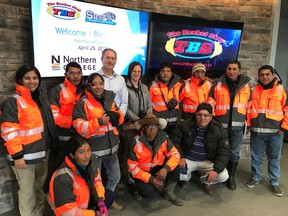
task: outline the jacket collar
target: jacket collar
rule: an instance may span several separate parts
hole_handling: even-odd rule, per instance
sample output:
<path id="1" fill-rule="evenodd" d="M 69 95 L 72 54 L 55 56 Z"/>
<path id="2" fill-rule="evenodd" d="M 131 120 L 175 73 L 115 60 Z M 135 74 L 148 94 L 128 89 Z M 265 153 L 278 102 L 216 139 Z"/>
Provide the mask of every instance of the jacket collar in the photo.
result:
<path id="1" fill-rule="evenodd" d="M 77 86 L 70 82 L 66 76 L 64 80 L 64 85 L 68 88 L 74 93 L 76 93 L 77 89 Z"/>
<path id="2" fill-rule="evenodd" d="M 32 101 L 32 98 L 31 93 L 29 88 L 22 86 L 24 85 L 16 84 L 16 93 L 24 97 L 25 98 L 31 99 Z"/>

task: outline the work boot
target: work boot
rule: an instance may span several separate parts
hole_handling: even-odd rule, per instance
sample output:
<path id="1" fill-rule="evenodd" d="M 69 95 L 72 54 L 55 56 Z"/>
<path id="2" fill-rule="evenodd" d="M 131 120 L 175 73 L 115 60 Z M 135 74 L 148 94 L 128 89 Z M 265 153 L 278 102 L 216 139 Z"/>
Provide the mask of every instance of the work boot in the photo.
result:
<path id="1" fill-rule="evenodd" d="M 177 182 L 168 181 L 166 184 L 165 188 L 164 189 L 163 197 L 169 201 L 173 204 L 177 206 L 182 206 L 183 204 L 183 203 L 180 199 L 174 192 L 175 187 L 177 183 Z"/>
<path id="2" fill-rule="evenodd" d="M 114 201 L 111 207 L 109 207 L 113 210 L 117 210 L 116 211 L 122 210 L 123 206 L 119 203 L 115 201 Z"/>
<path id="3" fill-rule="evenodd" d="M 236 183 L 234 177 L 235 172 L 238 164 L 238 162 L 235 162 L 229 161 L 227 168 L 228 170 L 229 177 L 227 181 L 226 182 L 228 189 L 233 190 L 237 189 L 236 188 Z"/>
<path id="4" fill-rule="evenodd" d="M 125 185 L 128 192 L 131 193 L 131 194 L 136 201 L 141 201 L 142 199 L 142 198 L 137 189 L 135 185 L 135 183 L 133 179 L 132 178 L 127 180 L 126 179 Z"/>
<path id="5" fill-rule="evenodd" d="M 206 194 L 211 195 L 213 194 L 214 190 L 213 191 L 213 186 L 209 184 L 204 183 L 204 189 Z"/>
<path id="6" fill-rule="evenodd" d="M 190 181 L 180 181 L 179 184 L 181 188 L 188 189 L 190 185 Z"/>

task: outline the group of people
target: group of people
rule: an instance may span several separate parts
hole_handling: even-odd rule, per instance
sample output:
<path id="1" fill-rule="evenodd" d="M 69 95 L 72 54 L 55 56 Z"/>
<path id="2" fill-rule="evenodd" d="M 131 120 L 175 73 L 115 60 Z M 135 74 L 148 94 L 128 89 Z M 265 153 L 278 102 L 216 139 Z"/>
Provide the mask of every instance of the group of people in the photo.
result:
<path id="1" fill-rule="evenodd" d="M 177 75 L 172 72 L 173 68 L 168 63 L 162 63 L 157 74 L 149 87 L 141 82 L 143 68 L 139 62 L 133 62 L 129 65 L 127 79 L 113 71 L 117 60 L 117 53 L 109 47 L 102 52 L 102 68 L 97 72 L 92 73 L 84 80 L 81 66 L 75 62 L 68 63 L 65 68 L 65 80 L 53 87 L 47 94 L 41 87 L 41 74 L 35 66 L 22 65 L 15 74 L 16 93 L 1 104 L 1 113 L 0 117 L 1 133 L 7 152 L 7 157 L 18 182 L 19 209 L 21 215 L 71 215 L 108 215 L 110 209 L 121 210 L 122 206 L 116 199 L 116 191 L 122 175 L 128 190 L 136 200 L 152 197 L 155 192 L 160 192 L 162 196 L 176 206 L 182 206 L 184 202 L 173 192 L 178 182 L 183 188 L 189 184 L 192 175 L 199 176 L 207 194 L 213 194 L 212 184 L 226 182 L 228 189 L 236 190 L 235 174 L 239 159 L 239 154 L 244 132 L 251 131 L 251 178 L 244 184 L 250 188 L 261 182 L 263 157 L 266 151 L 268 162 L 268 175 L 272 192 L 277 196 L 283 196 L 279 187 L 280 173 L 280 163 L 283 135 L 288 129 L 288 104 L 286 92 L 275 76 L 273 67 L 268 65 L 261 66 L 258 71 L 258 83 L 251 89 L 249 77 L 241 73 L 241 64 L 237 61 L 233 61 L 228 64 L 225 74 L 215 81 L 207 77 L 205 65 L 197 62 L 193 67 L 191 78 L 184 81 Z"/>

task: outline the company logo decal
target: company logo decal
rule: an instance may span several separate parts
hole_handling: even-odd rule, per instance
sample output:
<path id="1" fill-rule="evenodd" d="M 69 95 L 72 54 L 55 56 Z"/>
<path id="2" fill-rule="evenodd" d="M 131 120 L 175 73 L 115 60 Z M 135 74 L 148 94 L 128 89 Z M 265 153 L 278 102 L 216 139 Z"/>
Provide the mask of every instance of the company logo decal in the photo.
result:
<path id="1" fill-rule="evenodd" d="M 60 64 L 52 64 L 52 71 L 59 71 L 60 69 Z"/>
<path id="2" fill-rule="evenodd" d="M 181 30 L 183 31 L 172 32 L 168 32 L 167 35 L 169 39 L 166 43 L 165 47 L 166 51 L 170 53 L 174 56 L 183 58 L 188 59 L 198 59 L 213 58 L 219 55 L 223 52 L 222 44 L 226 41 L 225 40 L 213 33 L 206 32 L 202 32 L 198 30 L 193 31 L 187 30 Z"/>
<path id="3" fill-rule="evenodd" d="M 86 17 L 85 21 L 88 22 L 92 22 L 96 23 L 112 25 L 116 25 L 116 15 L 114 13 L 110 12 L 106 12 L 103 14 L 97 14 L 92 11 L 88 10 L 87 12 L 86 10 Z"/>
<path id="4" fill-rule="evenodd" d="M 56 18 L 67 20 L 74 20 L 80 18 L 80 12 L 82 11 L 75 6 L 70 4 L 63 3 L 57 2 L 55 3 L 47 3 L 48 6 L 47 11 L 48 14 Z"/>
<path id="5" fill-rule="evenodd" d="M 57 55 L 51 55 L 51 63 L 52 71 L 59 71 L 61 67 L 61 65 L 65 65 L 72 61 L 81 64 L 82 70 L 85 71 L 96 71 L 96 62 L 97 64 L 96 58 L 89 58 L 81 56 L 73 56 L 59 55 L 55 54 Z"/>

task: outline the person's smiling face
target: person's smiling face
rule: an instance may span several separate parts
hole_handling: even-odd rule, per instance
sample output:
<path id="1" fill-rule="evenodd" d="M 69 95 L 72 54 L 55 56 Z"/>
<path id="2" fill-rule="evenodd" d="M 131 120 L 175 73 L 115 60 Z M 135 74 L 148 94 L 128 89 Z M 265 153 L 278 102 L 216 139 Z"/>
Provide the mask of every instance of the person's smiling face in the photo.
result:
<path id="1" fill-rule="evenodd" d="M 30 89 L 31 92 L 33 92 L 38 88 L 39 84 L 39 79 L 36 73 L 34 72 L 36 71 L 30 71 L 26 73 L 25 74 L 22 79 L 21 81 L 23 86 Z"/>

